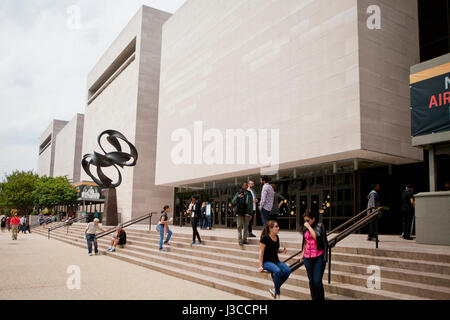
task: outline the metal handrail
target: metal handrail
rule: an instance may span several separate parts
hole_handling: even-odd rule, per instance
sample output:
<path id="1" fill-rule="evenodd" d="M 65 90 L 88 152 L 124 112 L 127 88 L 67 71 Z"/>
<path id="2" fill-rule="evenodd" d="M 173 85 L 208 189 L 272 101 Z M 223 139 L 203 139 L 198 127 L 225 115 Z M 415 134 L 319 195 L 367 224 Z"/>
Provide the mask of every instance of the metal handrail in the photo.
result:
<path id="1" fill-rule="evenodd" d="M 157 212 L 151 212 L 145 215 L 121 224 L 122 228 L 125 228 L 132 225 L 147 219 L 151 219 L 149 221 L 149 232 L 151 229 L 151 221 L 152 215 Z M 114 227 L 110 229 L 102 232 L 97 235 L 96 238 L 98 239 L 112 233 L 116 231 L 116 227 Z"/>
<path id="2" fill-rule="evenodd" d="M 33 229 L 37 227 L 41 227 L 43 226 L 39 223 L 40 224 L 36 224 L 30 225 L 30 229 Z M 50 220 L 52 219 L 50 218 L 43 217 L 45 218 L 44 223 L 44 224 Z M 49 222 L 52 223 L 54 222 Z"/>
<path id="3" fill-rule="evenodd" d="M 67 220 L 62 223 L 59 224 L 55 226 L 48 228 L 48 239 L 50 239 L 50 232 L 56 229 L 67 226 L 68 227 L 73 224 L 73 223 L 78 222 L 84 219 L 86 219 L 87 216 L 83 216 Z"/>
<path id="4" fill-rule="evenodd" d="M 336 246 L 336 244 L 344 239 L 348 236 L 356 231 L 358 231 L 375 220 L 381 213 L 381 211 L 388 210 L 390 209 L 387 207 L 379 207 L 369 214 L 364 218 L 360 220 L 353 225 L 342 231 L 333 237 L 329 240 L 329 245 L 332 247 Z"/>
<path id="5" fill-rule="evenodd" d="M 336 232 L 345 226 L 349 224 L 359 218 L 365 214 L 370 210 L 374 209 L 376 208 L 367 208 L 367 209 L 363 211 L 354 217 L 350 219 L 333 230 L 327 233 L 327 235 L 330 235 Z"/>
<path id="6" fill-rule="evenodd" d="M 67 220 L 55 226 L 48 228 L 51 231 L 68 225 L 68 223 L 72 224 L 73 223 L 80 221 L 87 218 L 85 217 L 87 216 L 83 216 L 76 218 Z"/>
<path id="7" fill-rule="evenodd" d="M 359 214 L 332 231 L 326 234 L 328 235 L 335 233 L 340 229 L 359 218 L 365 214 L 370 210 L 375 210 L 364 218 L 355 223 L 328 240 L 329 260 L 329 269 L 331 269 L 331 249 L 337 245 L 337 243 L 341 241 L 353 233 L 360 230 L 367 225 L 371 223 L 378 218 L 382 211 L 389 210 L 389 207 L 380 207 L 376 208 L 369 208 Z M 301 261 L 301 262 L 298 261 L 289 266 L 292 272 L 303 266 L 305 262 Z M 299 255 L 304 251 L 302 250 L 283 261 L 286 263 L 290 260 Z M 378 233 L 376 236 L 376 246 L 378 249 Z M 329 270 L 329 283 L 331 280 L 331 270 Z"/>

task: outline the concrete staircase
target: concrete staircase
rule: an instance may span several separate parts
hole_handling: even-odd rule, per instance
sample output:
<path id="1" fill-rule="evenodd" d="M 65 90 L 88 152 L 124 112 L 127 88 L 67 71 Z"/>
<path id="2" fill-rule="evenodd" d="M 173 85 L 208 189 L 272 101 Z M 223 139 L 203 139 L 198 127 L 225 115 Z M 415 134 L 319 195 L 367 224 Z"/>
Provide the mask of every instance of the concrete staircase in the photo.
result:
<path id="1" fill-rule="evenodd" d="M 99 251 L 103 254 L 177 277 L 209 286 L 251 299 L 270 299 L 268 288 L 274 287 L 270 274 L 257 272 L 259 247 L 257 238 L 249 239 L 249 245 L 239 246 L 235 237 L 201 235 L 205 245 L 190 246 L 191 234 L 174 233 L 166 252 L 159 252 L 159 233 L 127 228 L 127 245 L 113 253 L 106 253 L 111 238 L 110 234 L 98 240 Z M 328 274 L 325 270 L 324 283 L 327 299 L 334 300 L 354 299 L 369 300 L 403 300 L 450 299 L 450 255 L 378 249 L 343 247 L 339 246 L 333 249 L 332 262 L 332 285 L 327 284 Z M 308 280 L 304 266 L 293 273 L 281 289 L 282 299 L 292 299 L 309 300 L 310 296 Z M 66 227 L 51 231 L 51 239 L 58 240 L 81 247 L 86 248 L 84 233 L 85 224 L 73 224 L 67 233 Z M 368 267 L 373 265 L 381 268 L 381 290 L 367 289 Z M 291 254 L 299 250 L 300 243 L 293 241 L 285 241 L 281 238 L 283 247 Z M 47 229 L 36 228 L 34 232 L 47 236 Z M 281 261 L 289 256 L 280 255 Z"/>

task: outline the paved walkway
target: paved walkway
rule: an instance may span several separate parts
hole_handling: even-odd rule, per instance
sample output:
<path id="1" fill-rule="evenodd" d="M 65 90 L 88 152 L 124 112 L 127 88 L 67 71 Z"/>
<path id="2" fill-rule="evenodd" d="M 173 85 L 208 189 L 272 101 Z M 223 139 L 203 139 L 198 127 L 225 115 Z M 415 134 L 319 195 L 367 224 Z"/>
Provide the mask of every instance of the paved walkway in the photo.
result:
<path id="1" fill-rule="evenodd" d="M 242 300 L 242 297 L 234 295 L 212 288 L 166 275 L 162 272 L 157 272 L 103 255 L 89 257 L 86 250 L 58 241 L 49 241 L 45 237 L 35 234 L 19 234 L 17 241 L 12 241 L 10 233 L 0 233 L 0 300 L 15 299 L 95 299 L 139 299 L 160 300 L 164 299 L 177 300 Z M 67 281 L 71 274 L 66 273 L 70 265 L 79 266 L 81 275 L 81 285 L 79 290 L 71 290 L 67 288 Z"/>

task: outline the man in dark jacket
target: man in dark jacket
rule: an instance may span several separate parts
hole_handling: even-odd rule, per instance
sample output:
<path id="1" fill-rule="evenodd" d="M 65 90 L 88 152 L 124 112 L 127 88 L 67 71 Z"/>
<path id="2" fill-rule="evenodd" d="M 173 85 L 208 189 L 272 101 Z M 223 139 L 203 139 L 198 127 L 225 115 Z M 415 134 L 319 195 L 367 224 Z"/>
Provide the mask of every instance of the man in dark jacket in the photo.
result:
<path id="1" fill-rule="evenodd" d="M 232 200 L 232 204 L 234 205 L 234 212 L 237 217 L 237 223 L 238 237 L 239 245 L 248 244 L 247 240 L 248 234 L 248 225 L 253 212 L 253 198 L 251 192 L 248 191 L 248 185 L 245 181 L 241 186 L 241 189 L 237 192 Z"/>
<path id="2" fill-rule="evenodd" d="M 191 245 L 195 245 L 195 240 L 197 236 L 200 245 L 202 245 L 203 244 L 197 229 L 198 224 L 200 220 L 201 212 L 201 204 L 199 201 L 199 197 L 197 196 L 193 196 L 191 200 L 191 203 L 189 207 L 188 212 L 191 216 L 191 221 L 193 232 L 193 240 L 191 244 Z"/>
<path id="3" fill-rule="evenodd" d="M 414 240 L 411 236 L 412 226 L 412 222 L 414 215 L 415 205 L 414 192 L 414 188 L 412 185 L 408 185 L 404 191 L 402 195 L 402 207 L 403 229 L 402 238 L 406 240 Z"/>

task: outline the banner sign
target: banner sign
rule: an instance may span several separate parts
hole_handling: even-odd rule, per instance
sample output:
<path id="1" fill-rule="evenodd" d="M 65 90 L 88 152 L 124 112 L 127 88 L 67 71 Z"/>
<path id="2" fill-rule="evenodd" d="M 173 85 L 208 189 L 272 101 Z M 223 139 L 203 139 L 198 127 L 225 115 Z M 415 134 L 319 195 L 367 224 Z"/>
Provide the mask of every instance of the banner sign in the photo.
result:
<path id="1" fill-rule="evenodd" d="M 413 137 L 447 131 L 450 131 L 450 65 L 447 64 L 445 69 L 446 73 L 436 75 L 436 70 L 444 71 L 441 66 L 428 70 L 423 71 L 417 74 L 411 76 L 411 129 Z"/>
<path id="2" fill-rule="evenodd" d="M 78 199 L 91 200 L 95 200 L 104 199 L 104 197 L 102 191 L 100 187 L 96 185 L 79 184 L 79 185 L 74 186 L 77 192 L 77 197 Z"/>

